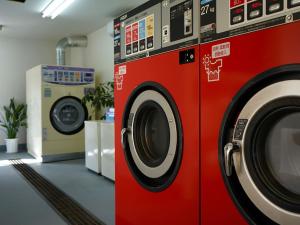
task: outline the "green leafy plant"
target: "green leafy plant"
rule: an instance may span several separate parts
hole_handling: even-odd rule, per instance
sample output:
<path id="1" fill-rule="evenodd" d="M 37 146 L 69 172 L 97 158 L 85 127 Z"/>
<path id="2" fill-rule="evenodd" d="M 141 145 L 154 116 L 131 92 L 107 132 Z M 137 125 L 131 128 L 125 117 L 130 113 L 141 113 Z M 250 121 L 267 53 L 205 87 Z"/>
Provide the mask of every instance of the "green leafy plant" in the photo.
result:
<path id="1" fill-rule="evenodd" d="M 114 83 L 112 82 L 105 82 L 107 83 L 102 83 L 98 84 L 94 90 L 88 92 L 82 99 L 83 104 L 90 104 L 96 116 L 96 119 L 105 119 L 105 112 L 103 112 L 103 109 L 106 108 L 114 107 Z"/>
<path id="2" fill-rule="evenodd" d="M 26 127 L 27 125 L 26 121 L 27 117 L 26 113 L 27 109 L 26 105 L 24 104 L 19 104 L 15 103 L 15 101 L 13 97 L 11 100 L 10 98 L 10 102 L 9 106 L 5 106 L 3 107 L 3 111 L 0 115 L 0 127 L 6 132 L 8 140 L 9 139 L 15 139 L 20 128 L 22 127 Z"/>

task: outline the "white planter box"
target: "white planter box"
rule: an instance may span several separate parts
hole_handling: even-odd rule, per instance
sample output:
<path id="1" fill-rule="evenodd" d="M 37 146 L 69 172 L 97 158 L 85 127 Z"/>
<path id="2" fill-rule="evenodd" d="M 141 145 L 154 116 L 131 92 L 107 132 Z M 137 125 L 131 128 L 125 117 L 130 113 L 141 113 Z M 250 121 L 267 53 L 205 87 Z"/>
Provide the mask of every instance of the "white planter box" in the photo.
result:
<path id="1" fill-rule="evenodd" d="M 5 139 L 6 146 L 7 152 L 8 153 L 14 153 L 18 152 L 18 140 L 17 138 L 15 139 Z"/>
<path id="2" fill-rule="evenodd" d="M 101 164 L 101 157 L 104 150 L 114 150 L 114 122 L 98 121 L 85 121 L 85 163 L 87 168 L 98 173 L 102 173 Z"/>

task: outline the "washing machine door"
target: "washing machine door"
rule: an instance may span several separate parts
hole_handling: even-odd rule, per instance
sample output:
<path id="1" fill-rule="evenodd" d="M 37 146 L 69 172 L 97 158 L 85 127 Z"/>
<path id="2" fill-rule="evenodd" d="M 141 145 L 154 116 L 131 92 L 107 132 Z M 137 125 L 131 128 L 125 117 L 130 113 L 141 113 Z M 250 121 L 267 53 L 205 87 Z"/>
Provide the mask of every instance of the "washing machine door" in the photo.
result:
<path id="1" fill-rule="evenodd" d="M 176 177 L 180 164 L 182 152 L 182 129 L 178 111 L 175 103 L 168 92 L 164 88 L 158 89 L 146 89 L 135 95 L 129 100 L 127 111 L 124 116 L 124 127 L 121 132 L 123 146 L 125 151 L 127 162 L 134 176 L 141 185 L 151 191 L 161 191 L 168 187 Z"/>
<path id="2" fill-rule="evenodd" d="M 50 114 L 50 120 L 52 125 L 55 129 L 57 131 L 60 133 L 67 135 L 72 135 L 77 133 L 81 131 L 84 127 L 84 121 L 88 118 L 88 114 L 86 106 L 82 104 L 80 99 L 71 96 L 67 96 L 59 99 L 54 103 L 51 109 Z"/>
<path id="3" fill-rule="evenodd" d="M 288 80 L 275 83 L 261 90 L 249 100 L 240 113 L 235 126 L 233 134 L 232 142 L 226 145 L 224 149 L 226 174 L 231 177 L 232 167 L 234 167 L 240 183 L 245 192 L 253 203 L 262 213 L 275 222 L 279 224 L 300 224 L 300 80 Z"/>

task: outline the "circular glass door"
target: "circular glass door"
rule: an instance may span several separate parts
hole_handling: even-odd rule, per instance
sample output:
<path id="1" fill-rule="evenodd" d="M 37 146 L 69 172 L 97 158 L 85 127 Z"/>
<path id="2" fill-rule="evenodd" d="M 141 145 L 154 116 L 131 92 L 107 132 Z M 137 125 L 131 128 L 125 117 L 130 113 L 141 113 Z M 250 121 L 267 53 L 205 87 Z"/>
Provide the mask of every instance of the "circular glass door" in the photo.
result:
<path id="1" fill-rule="evenodd" d="M 122 135 L 124 136 L 123 141 L 124 148 L 128 164 L 134 176 L 142 186 L 152 191 L 161 191 L 171 184 L 175 178 L 178 171 L 182 152 L 182 134 L 181 125 L 178 112 L 175 104 L 170 97 L 166 91 L 165 92 L 154 90 L 144 90 L 133 97 L 132 101 L 128 106 L 128 110 L 124 117 L 126 122 Z"/>
<path id="2" fill-rule="evenodd" d="M 241 185 L 248 197 L 261 212 L 273 221 L 279 224 L 300 224 L 300 91 L 300 80 L 290 80 L 276 83 L 264 88 L 251 98 L 241 111 L 234 129 L 233 138 L 233 142 L 227 145 L 224 149 L 227 175 L 230 176 L 231 157 L 232 155 L 235 171 Z"/>
<path id="3" fill-rule="evenodd" d="M 74 97 L 68 96 L 69 97 L 64 97 L 56 101 L 53 105 L 50 112 L 50 120 L 53 127 L 60 133 L 68 135 L 76 134 L 82 130 L 84 126 L 84 121 L 87 119 L 88 115 L 86 107 L 81 103 L 80 99 Z"/>

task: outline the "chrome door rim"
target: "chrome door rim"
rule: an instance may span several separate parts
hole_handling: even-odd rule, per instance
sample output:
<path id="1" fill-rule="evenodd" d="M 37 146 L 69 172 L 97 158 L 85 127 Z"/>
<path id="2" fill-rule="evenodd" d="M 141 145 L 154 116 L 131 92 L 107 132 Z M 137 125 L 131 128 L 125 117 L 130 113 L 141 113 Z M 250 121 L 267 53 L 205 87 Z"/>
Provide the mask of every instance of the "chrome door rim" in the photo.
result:
<path id="1" fill-rule="evenodd" d="M 257 208 L 274 221 L 280 224 L 299 224 L 300 218 L 300 214 L 288 211 L 280 207 L 272 202 L 267 198 L 262 193 L 256 185 L 251 176 L 248 169 L 245 157 L 245 134 L 247 134 L 248 125 L 258 111 L 264 106 L 274 100 L 286 97 L 300 97 L 300 80 L 288 80 L 273 84 L 263 89 L 253 96 L 244 107 L 241 112 L 237 120 L 247 120 L 248 122 L 245 127 L 243 135 L 240 140 L 234 138 L 234 142 L 239 143 L 241 151 L 236 153 L 233 157 L 236 173 L 241 184 L 244 190 L 253 203 L 255 204 Z"/>
<path id="2" fill-rule="evenodd" d="M 130 114 L 134 115 L 132 122 L 131 127 L 134 127 L 135 119 L 135 115 L 141 105 L 145 102 L 149 101 L 153 101 L 158 104 L 164 111 L 169 123 L 170 138 L 170 142 L 168 152 L 166 157 L 162 163 L 158 166 L 154 167 L 150 167 L 145 164 L 140 158 L 137 152 L 136 147 L 134 141 L 134 129 L 128 135 L 128 141 L 132 157 L 138 169 L 146 176 L 150 178 L 158 178 L 164 176 L 170 168 L 175 158 L 176 153 L 177 149 L 177 129 L 175 117 L 171 108 L 168 102 L 163 95 L 156 91 L 152 90 L 147 90 L 138 95 L 138 97 L 134 101 L 132 106 L 130 110 Z"/>

